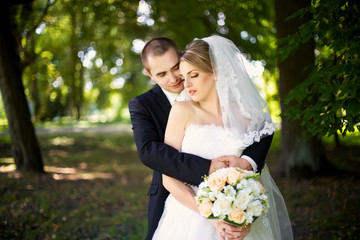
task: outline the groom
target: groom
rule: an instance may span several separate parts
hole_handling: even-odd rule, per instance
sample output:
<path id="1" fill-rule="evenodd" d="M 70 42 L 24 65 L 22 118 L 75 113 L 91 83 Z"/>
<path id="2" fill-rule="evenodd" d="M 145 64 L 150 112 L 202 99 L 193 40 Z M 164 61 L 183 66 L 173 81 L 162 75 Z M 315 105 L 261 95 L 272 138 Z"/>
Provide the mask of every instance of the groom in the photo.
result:
<path id="1" fill-rule="evenodd" d="M 215 170 L 223 167 L 234 166 L 250 170 L 259 171 L 263 168 L 266 156 L 272 140 L 273 135 L 263 138 L 259 143 L 255 143 L 244 150 L 243 154 L 240 158 L 233 156 L 224 156 L 210 161 L 191 154 L 181 153 L 176 149 L 164 143 L 164 136 L 169 113 L 172 105 L 176 100 L 184 88 L 182 81 L 179 75 L 179 60 L 180 51 L 175 42 L 167 38 L 154 38 L 147 43 L 142 51 L 141 58 L 145 71 L 149 76 L 153 80 L 157 83 L 154 88 L 145 93 L 130 100 L 129 104 L 129 108 L 135 142 L 138 150 L 139 157 L 143 164 L 154 170 L 152 182 L 148 194 L 150 196 L 148 210 L 148 233 L 146 239 L 151 240 L 156 229 L 164 208 L 164 203 L 169 193 L 162 185 L 162 174 L 168 175 L 181 181 L 194 185 L 199 185 L 203 179 L 202 176 L 210 174 Z"/>

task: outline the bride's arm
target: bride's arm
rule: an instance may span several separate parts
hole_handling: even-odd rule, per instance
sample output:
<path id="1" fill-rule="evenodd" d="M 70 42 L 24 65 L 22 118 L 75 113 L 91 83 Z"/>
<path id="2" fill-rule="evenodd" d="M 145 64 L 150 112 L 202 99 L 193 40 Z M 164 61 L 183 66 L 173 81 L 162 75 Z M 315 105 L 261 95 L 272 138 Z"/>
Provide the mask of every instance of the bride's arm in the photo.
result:
<path id="1" fill-rule="evenodd" d="M 200 214 L 199 210 L 195 201 L 195 194 L 193 190 L 188 186 L 176 179 L 163 175 L 163 184 L 166 189 L 175 197 L 175 199 L 187 207 L 195 212 Z"/>
<path id="2" fill-rule="evenodd" d="M 174 104 L 171 110 L 169 117 L 165 134 L 165 143 L 179 150 L 180 151 L 183 138 L 186 127 L 190 120 L 192 115 L 191 104 L 186 102 L 179 102 Z M 191 188 L 180 181 L 171 177 L 167 176 L 163 174 L 163 186 L 181 203 L 187 207 L 198 213 L 199 211 L 194 198 L 195 194 Z"/>

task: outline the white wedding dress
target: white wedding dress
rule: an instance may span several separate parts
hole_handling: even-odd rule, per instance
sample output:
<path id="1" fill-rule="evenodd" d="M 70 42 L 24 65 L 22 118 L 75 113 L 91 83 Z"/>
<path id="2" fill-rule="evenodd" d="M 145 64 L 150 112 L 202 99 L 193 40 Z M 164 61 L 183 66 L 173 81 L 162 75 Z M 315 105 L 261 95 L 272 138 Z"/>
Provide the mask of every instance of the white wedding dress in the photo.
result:
<path id="1" fill-rule="evenodd" d="M 213 226 L 211 225 L 210 220 L 206 219 L 183 205 L 179 202 L 170 194 L 165 203 L 164 211 L 156 231 L 153 237 L 154 240 L 197 240 L 201 239 L 208 240 L 219 240 L 221 239 Z M 182 144 L 182 152 L 191 153 L 208 159 L 212 159 L 224 155 L 233 155 L 240 156 L 242 152 L 237 147 L 230 134 L 222 127 L 211 125 L 196 125 L 192 124 L 186 129 L 184 138 Z M 272 233 L 268 217 L 260 217 L 251 225 L 251 230 L 245 240 L 261 240 L 282 239 L 280 238 L 275 238 Z M 265 177 L 263 173 L 261 178 Z M 268 171 L 266 168 L 263 172 Z M 272 178 L 268 174 L 266 176 Z M 196 190 L 195 186 L 194 191 Z"/>

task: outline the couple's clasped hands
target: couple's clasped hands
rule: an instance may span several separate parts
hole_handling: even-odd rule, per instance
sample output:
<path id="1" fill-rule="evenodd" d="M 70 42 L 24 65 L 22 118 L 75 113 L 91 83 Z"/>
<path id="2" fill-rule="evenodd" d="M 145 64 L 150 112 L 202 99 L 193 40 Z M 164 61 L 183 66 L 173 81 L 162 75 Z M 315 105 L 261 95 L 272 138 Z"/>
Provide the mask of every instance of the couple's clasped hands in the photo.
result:
<path id="1" fill-rule="evenodd" d="M 242 169 L 251 171 L 253 170 L 251 164 L 244 158 L 239 157 L 231 155 L 227 155 L 225 156 L 221 156 L 217 158 L 211 160 L 211 162 L 209 170 L 209 175 L 214 172 L 218 169 L 229 167 L 237 167 Z"/>
<path id="2" fill-rule="evenodd" d="M 221 220 L 210 220 L 212 224 L 216 229 L 222 239 L 230 240 L 235 239 L 243 239 L 247 236 L 250 231 L 250 225 L 244 228 L 231 225 Z M 209 171 L 209 175 L 214 172 L 218 169 L 229 167 L 238 167 L 247 170 L 251 171 L 252 167 L 246 159 L 234 156 L 227 155 L 229 156 L 222 156 L 212 160 Z"/>

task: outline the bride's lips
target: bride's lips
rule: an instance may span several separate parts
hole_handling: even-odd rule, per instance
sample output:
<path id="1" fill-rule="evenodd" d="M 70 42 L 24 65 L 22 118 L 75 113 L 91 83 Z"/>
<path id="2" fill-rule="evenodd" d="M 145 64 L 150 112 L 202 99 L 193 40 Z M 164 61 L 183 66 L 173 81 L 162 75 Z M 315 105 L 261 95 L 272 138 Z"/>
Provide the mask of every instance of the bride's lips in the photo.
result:
<path id="1" fill-rule="evenodd" d="M 188 90 L 188 92 L 191 96 L 195 94 L 197 91 L 195 90 Z"/>

